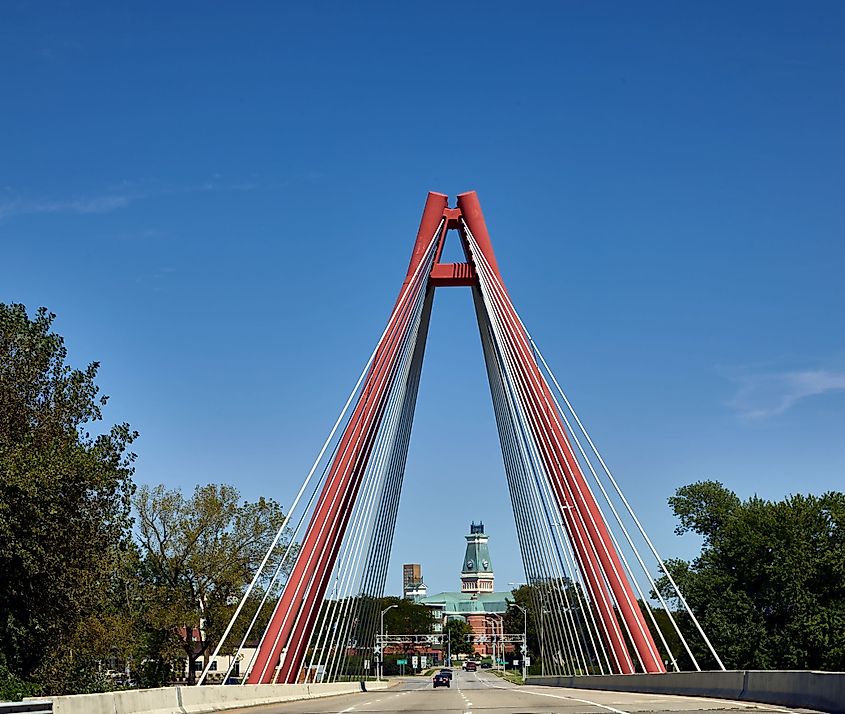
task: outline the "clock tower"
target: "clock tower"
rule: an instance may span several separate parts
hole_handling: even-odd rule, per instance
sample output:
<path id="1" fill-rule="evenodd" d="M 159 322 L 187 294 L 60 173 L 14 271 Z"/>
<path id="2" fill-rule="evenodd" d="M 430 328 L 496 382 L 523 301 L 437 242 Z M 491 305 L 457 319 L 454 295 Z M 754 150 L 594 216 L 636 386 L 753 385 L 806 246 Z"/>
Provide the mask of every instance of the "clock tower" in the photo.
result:
<path id="1" fill-rule="evenodd" d="M 472 522 L 470 530 L 470 534 L 465 536 L 467 543 L 461 574 L 461 592 L 468 594 L 492 593 L 494 589 L 494 575 L 490 558 L 488 544 L 488 537 L 484 532 L 483 522 L 478 524 Z"/>

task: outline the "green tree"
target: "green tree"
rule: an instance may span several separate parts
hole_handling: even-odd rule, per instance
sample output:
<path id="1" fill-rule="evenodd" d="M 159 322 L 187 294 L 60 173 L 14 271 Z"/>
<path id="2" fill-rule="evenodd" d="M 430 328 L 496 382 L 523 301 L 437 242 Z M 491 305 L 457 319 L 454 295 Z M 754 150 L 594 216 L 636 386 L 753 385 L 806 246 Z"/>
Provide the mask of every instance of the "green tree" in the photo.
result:
<path id="1" fill-rule="evenodd" d="M 451 655 L 466 654 L 468 655 L 474 653 L 474 648 L 473 643 L 467 641 L 467 637 L 473 633 L 472 627 L 467 623 L 465 619 L 458 617 L 453 617 L 448 620 L 444 629 L 444 634 L 448 635 L 450 642 Z"/>
<path id="2" fill-rule="evenodd" d="M 139 488 L 134 500 L 138 521 L 137 531 L 142 577 L 144 584 L 145 628 L 164 648 L 157 657 L 161 671 L 166 672 L 165 662 L 172 657 L 174 645 L 180 647 L 189 664 L 187 673 L 189 684 L 195 681 L 194 663 L 201 657 L 206 661 L 229 621 L 239 600 L 285 518 L 280 506 L 271 499 L 259 498 L 256 502 L 240 501 L 238 490 L 231 486 L 206 485 L 197 487 L 189 499 L 178 490 L 167 490 L 163 486 Z M 243 630 L 234 632 L 228 645 L 236 646 L 234 640 L 243 634 Z M 293 562 L 295 553 L 291 553 L 286 562 L 287 571 Z M 282 546 L 290 541 L 290 532 L 282 536 Z"/>
<path id="3" fill-rule="evenodd" d="M 518 605 L 527 611 L 527 651 L 530 657 L 532 652 L 536 659 L 540 651 L 539 645 L 538 628 L 539 617 L 537 605 L 539 601 L 533 586 L 524 583 L 512 591 L 508 602 Z M 510 633 L 522 633 L 526 623 L 523 611 L 516 607 L 511 606 L 503 616 L 504 624 L 504 631 Z M 524 648 L 519 648 L 521 652 Z"/>
<path id="4" fill-rule="evenodd" d="M 0 573 L 0 656 L 13 676 L 42 681 L 44 690 L 57 693 L 87 687 L 86 674 L 95 671 L 99 652 L 93 651 L 83 625 L 103 609 L 110 576 L 128 545 L 134 455 L 127 449 L 138 435 L 125 423 L 103 429 L 99 424 L 107 397 L 100 394 L 96 381 L 99 363 L 93 362 L 83 369 L 74 369 L 66 363 L 67 353 L 62 337 L 51 330 L 55 316 L 42 307 L 31 319 L 23 305 L 0 303 Z"/>
<path id="5" fill-rule="evenodd" d="M 691 562 L 677 560 L 669 562 L 672 574 L 728 668 L 793 669 L 812 668 L 841 671 L 845 666 L 845 493 L 832 492 L 817 496 L 792 495 L 781 501 L 769 501 L 755 497 L 743 501 L 717 481 L 703 481 L 679 488 L 669 502 L 680 522 L 676 533 L 695 532 L 704 538 L 701 553 Z M 681 617 L 702 664 L 712 665 L 712 660 L 693 633 L 690 621 Z M 660 586 L 667 596 L 673 595 L 665 580 Z"/>
<path id="6" fill-rule="evenodd" d="M 381 611 L 392 605 L 397 606 L 385 613 L 384 620 L 385 632 L 396 634 L 431 634 L 433 625 L 433 621 L 430 609 L 424 605 L 419 604 L 408 599 L 392 596 L 382 598 Z"/>

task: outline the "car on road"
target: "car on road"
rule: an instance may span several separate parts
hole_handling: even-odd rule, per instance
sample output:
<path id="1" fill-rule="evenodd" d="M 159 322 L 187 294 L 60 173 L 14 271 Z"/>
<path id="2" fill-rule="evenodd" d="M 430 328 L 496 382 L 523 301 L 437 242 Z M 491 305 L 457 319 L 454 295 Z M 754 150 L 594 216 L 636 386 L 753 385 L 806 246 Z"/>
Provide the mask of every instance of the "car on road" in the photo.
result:
<path id="1" fill-rule="evenodd" d="M 433 678 L 433 687 L 436 688 L 440 686 L 450 687 L 450 677 L 442 672 L 436 673 Z"/>
<path id="2" fill-rule="evenodd" d="M 450 680 L 450 682 L 453 677 L 452 669 L 444 668 L 440 670 L 440 674 L 444 675 Z"/>
<path id="3" fill-rule="evenodd" d="M 477 671 L 477 663 L 474 661 L 467 661 L 465 665 L 465 668 L 467 672 L 473 672 Z"/>
<path id="4" fill-rule="evenodd" d="M 484 669 L 488 669 L 492 668 L 492 664 L 489 662 L 482 662 L 481 664 L 481 668 Z"/>

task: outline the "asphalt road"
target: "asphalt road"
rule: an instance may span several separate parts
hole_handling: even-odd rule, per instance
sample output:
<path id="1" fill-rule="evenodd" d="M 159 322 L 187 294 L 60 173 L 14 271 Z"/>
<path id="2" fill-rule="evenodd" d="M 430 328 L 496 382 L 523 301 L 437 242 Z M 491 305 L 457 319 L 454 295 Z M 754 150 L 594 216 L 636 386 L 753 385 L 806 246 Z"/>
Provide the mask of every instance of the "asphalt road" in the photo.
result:
<path id="1" fill-rule="evenodd" d="M 387 690 L 339 696 L 239 710 L 239 714 L 386 714 L 391 712 L 477 714 L 625 714 L 662 712 L 704 713 L 742 712 L 749 714 L 805 712 L 810 710 L 793 710 L 762 704 L 753 704 L 705 698 L 611 692 L 512 685 L 487 672 L 469 673 L 455 670 L 451 688 L 433 689 L 430 679 L 406 678 Z"/>

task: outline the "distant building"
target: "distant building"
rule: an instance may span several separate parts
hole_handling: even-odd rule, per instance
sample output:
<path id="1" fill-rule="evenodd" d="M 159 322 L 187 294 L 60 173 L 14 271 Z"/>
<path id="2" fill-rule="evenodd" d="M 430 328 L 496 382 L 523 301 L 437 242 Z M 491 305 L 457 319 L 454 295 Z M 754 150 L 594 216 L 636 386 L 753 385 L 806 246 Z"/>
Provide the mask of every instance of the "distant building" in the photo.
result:
<path id="1" fill-rule="evenodd" d="M 475 648 L 476 653 L 484 656 L 493 654 L 492 637 L 502 635 L 503 615 L 508 611 L 508 600 L 513 598 L 510 591 L 494 592 L 494 573 L 488 545 L 489 536 L 485 535 L 483 522 L 476 525 L 473 521 L 466 539 L 466 547 L 460 575 L 461 592 L 444 592 L 416 599 L 430 608 L 435 622 L 434 632 L 441 632 L 448 620 L 459 618 L 465 620 L 471 627 L 476 637 L 487 636 L 488 643 L 476 643 Z"/>
<path id="2" fill-rule="evenodd" d="M 427 595 L 427 588 L 424 584 L 420 564 L 403 564 L 403 596 L 405 599 L 416 600 L 423 598 Z"/>
<path id="3" fill-rule="evenodd" d="M 484 534 L 484 526 L 482 522 L 477 525 L 472 522 L 469 535 L 465 536 L 467 542 L 461 575 L 461 592 L 468 594 L 493 593 L 494 588 L 494 576 L 488 546 L 488 536 Z"/>

